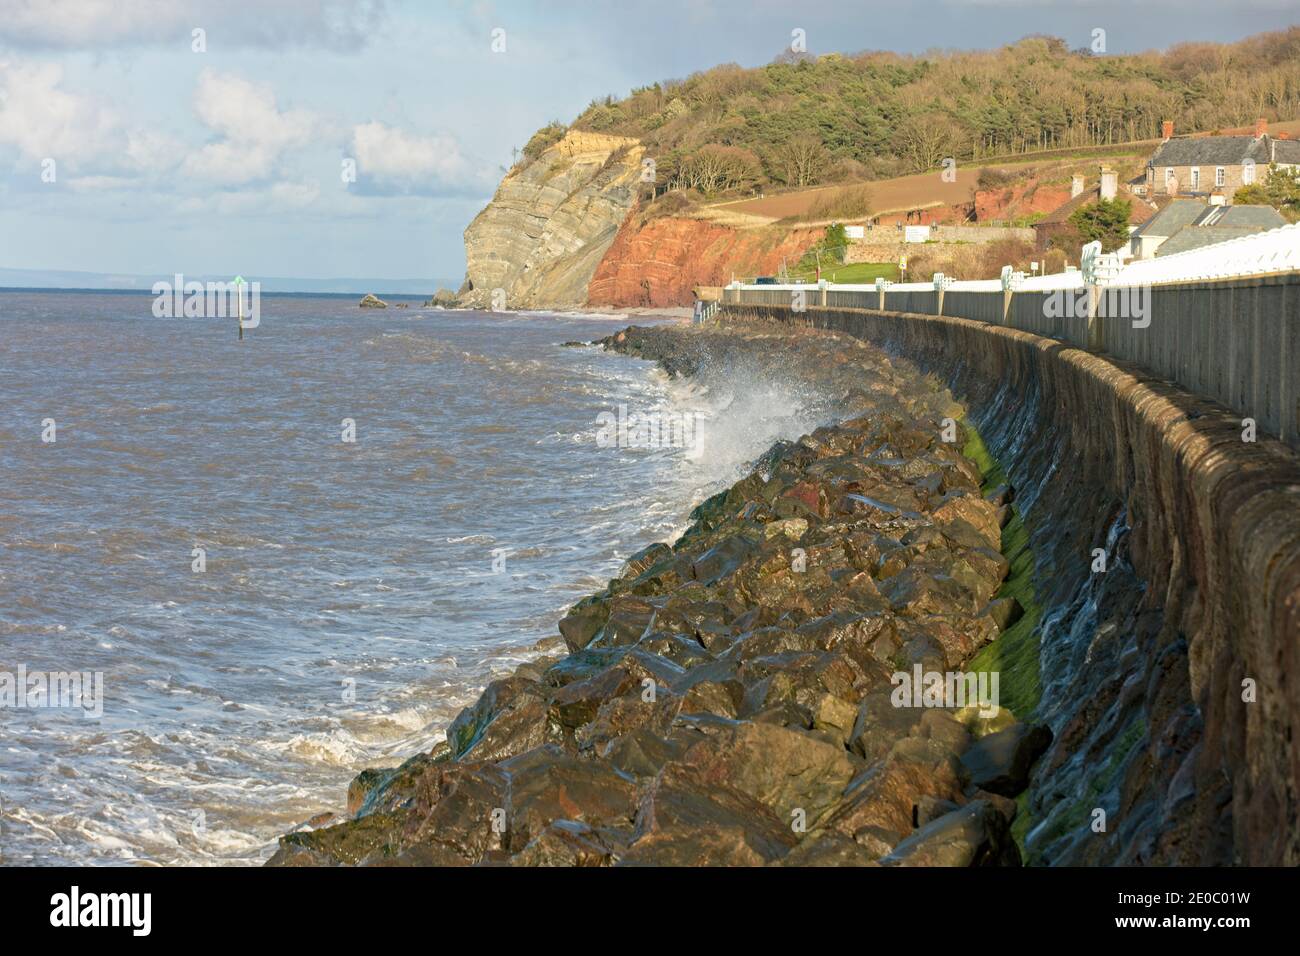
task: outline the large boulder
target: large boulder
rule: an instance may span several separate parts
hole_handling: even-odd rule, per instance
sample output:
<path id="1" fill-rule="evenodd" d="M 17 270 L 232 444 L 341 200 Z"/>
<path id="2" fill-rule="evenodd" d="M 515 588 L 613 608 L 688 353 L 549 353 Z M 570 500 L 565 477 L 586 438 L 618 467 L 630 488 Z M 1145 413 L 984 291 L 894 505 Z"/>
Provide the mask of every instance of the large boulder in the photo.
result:
<path id="1" fill-rule="evenodd" d="M 538 682 L 522 677 L 514 676 L 491 683 L 476 703 L 463 711 L 452 723 L 446 734 L 454 759 L 497 760 L 520 754 L 546 743 L 562 740 L 562 731 L 552 718 L 546 688 Z"/>
<path id="2" fill-rule="evenodd" d="M 970 774 L 972 785 L 990 792 L 1014 798 L 1027 787 L 1031 768 L 1034 762 L 1050 745 L 1052 738 L 1050 729 L 1042 725 L 1016 724 L 1003 730 L 983 736 L 966 751 L 961 760 Z"/>
<path id="3" fill-rule="evenodd" d="M 695 769 L 709 784 L 733 788 L 765 806 L 779 819 L 789 825 L 797 813 L 809 829 L 838 802 L 858 769 L 843 748 L 801 731 L 771 723 L 714 719 L 696 723 L 704 732 L 704 739 L 687 751 L 681 762 Z"/>
<path id="4" fill-rule="evenodd" d="M 620 862 L 627 864 L 650 865 L 759 865 L 781 858 L 796 842 L 795 832 L 772 809 L 746 792 L 716 779 L 707 768 L 674 762 L 666 767 L 646 790 L 639 809 L 636 824 L 636 838 Z"/>
<path id="5" fill-rule="evenodd" d="M 449 308 L 454 307 L 457 303 L 457 298 L 455 293 L 450 290 L 443 288 L 439 288 L 430 299 L 426 300 L 424 304 L 425 308 L 437 307 L 442 308 Z"/>
<path id="6" fill-rule="evenodd" d="M 1020 866 L 1021 861 L 1018 849 L 1010 834 L 1006 816 L 989 802 L 978 800 L 935 819 L 898 844 L 891 853 L 879 860 L 882 866 L 931 867 Z"/>

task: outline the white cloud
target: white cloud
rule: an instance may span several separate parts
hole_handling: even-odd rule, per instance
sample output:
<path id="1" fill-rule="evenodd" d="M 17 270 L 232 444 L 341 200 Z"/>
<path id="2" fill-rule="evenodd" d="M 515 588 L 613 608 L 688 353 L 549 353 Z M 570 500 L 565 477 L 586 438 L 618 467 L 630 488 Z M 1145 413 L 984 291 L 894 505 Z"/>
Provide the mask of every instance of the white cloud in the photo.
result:
<path id="1" fill-rule="evenodd" d="M 49 0 L 0 0 L 0 43 L 26 50 L 38 48 L 103 50 L 115 46 L 171 45 L 188 52 L 194 27 L 206 29 L 209 50 L 255 47 L 283 48 L 301 46 L 349 50 L 365 45 L 386 17 L 384 0 L 203 0 L 59 0 L 57 6 Z"/>
<path id="2" fill-rule="evenodd" d="M 24 159 L 39 161 L 47 157 L 74 168 L 95 157 L 121 150 L 119 120 L 107 106 L 90 98 L 60 89 L 64 69 L 59 64 L 0 61 L 0 143 L 14 145 Z"/>
<path id="3" fill-rule="evenodd" d="M 134 187 L 137 182 L 134 178 L 102 175 L 85 176 L 75 177 L 67 181 L 69 188 L 78 193 L 101 192 Z"/>
<path id="4" fill-rule="evenodd" d="M 179 164 L 179 157 L 183 151 L 183 147 L 178 139 L 166 133 L 144 130 L 135 130 L 127 133 L 125 154 L 134 166 L 144 172 L 159 172 L 173 168 Z"/>
<path id="5" fill-rule="evenodd" d="M 257 214 L 270 215 L 281 212 L 307 209 L 316 203 L 320 195 L 319 183 L 283 181 L 262 189 L 244 190 L 220 193 L 213 198 L 209 208 L 221 215 L 238 215 Z"/>
<path id="6" fill-rule="evenodd" d="M 482 166 L 466 156 L 458 142 L 450 136 L 421 137 L 373 120 L 353 127 L 350 148 L 357 162 L 360 192 L 402 192 L 427 193 L 471 190 L 488 185 Z"/>
<path id="7" fill-rule="evenodd" d="M 223 74 L 207 70 L 200 75 L 194 96 L 194 109 L 199 120 L 223 138 L 203 147 L 187 159 L 183 168 L 188 175 L 223 184 L 234 185 L 271 178 L 282 153 L 309 144 L 317 124 L 316 115 L 304 110 L 280 111 L 270 86 L 251 82 L 233 74 Z"/>
<path id="8" fill-rule="evenodd" d="M 102 177 L 88 175 L 92 171 L 125 184 L 128 177 L 161 172 L 176 164 L 179 147 L 174 137 L 148 130 L 128 129 L 114 109 L 101 99 L 62 88 L 63 67 L 55 62 L 0 61 L 0 145 L 12 145 L 22 160 L 31 163 L 53 158 L 60 169 L 87 174 L 85 180 L 94 184 Z"/>
<path id="9" fill-rule="evenodd" d="M 320 195 L 320 183 L 314 182 L 281 182 L 274 184 L 270 191 L 270 199 L 278 208 L 302 208 L 313 205 L 318 199 Z"/>

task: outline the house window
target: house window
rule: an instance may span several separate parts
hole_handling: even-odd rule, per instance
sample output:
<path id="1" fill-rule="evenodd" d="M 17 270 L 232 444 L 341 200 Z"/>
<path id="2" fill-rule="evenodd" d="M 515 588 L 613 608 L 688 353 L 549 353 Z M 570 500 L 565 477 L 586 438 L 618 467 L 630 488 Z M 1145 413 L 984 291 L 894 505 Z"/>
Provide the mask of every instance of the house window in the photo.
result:
<path id="1" fill-rule="evenodd" d="M 1172 181 L 1175 179 L 1175 173 L 1173 167 L 1165 167 L 1165 184 L 1167 188 Z"/>
<path id="2" fill-rule="evenodd" d="M 1242 171 L 1242 183 L 1245 185 L 1253 184 L 1255 180 L 1255 165 L 1252 161 L 1248 160 L 1243 164 Z"/>
<path id="3" fill-rule="evenodd" d="M 1194 192 L 1199 190 L 1200 186 L 1200 173 L 1198 167 L 1191 167 L 1191 190 Z"/>
<path id="4" fill-rule="evenodd" d="M 1215 183 L 1216 187 L 1223 187 L 1225 184 L 1225 167 L 1220 166 L 1216 167 L 1215 176 Z"/>

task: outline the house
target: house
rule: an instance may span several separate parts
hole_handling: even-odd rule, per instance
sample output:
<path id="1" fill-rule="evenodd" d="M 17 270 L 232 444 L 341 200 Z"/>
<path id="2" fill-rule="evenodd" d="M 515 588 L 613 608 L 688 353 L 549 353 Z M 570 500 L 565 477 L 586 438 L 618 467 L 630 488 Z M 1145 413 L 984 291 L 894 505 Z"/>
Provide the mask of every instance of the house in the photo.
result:
<path id="1" fill-rule="evenodd" d="M 1073 236 L 1074 231 L 1069 222 L 1070 216 L 1078 209 L 1102 199 L 1124 198 L 1130 202 L 1129 231 L 1147 221 L 1157 211 L 1154 204 L 1131 193 L 1126 183 L 1121 195 L 1116 173 L 1107 167 L 1101 167 L 1098 185 L 1087 190 L 1084 175 L 1072 176 L 1071 198 L 1034 224 L 1037 251 L 1046 251 L 1051 245 L 1053 239 L 1062 236 Z"/>
<path id="2" fill-rule="evenodd" d="M 1221 203 L 1207 203 L 1197 199 L 1178 198 L 1171 201 L 1134 232 L 1130 240 L 1131 253 L 1135 258 L 1146 259 L 1173 254 L 1276 228 L 1286 224 L 1286 220 L 1271 206 L 1229 205 Z"/>
<path id="3" fill-rule="evenodd" d="M 1205 202 L 1194 199 L 1174 199 L 1134 231 L 1130 239 L 1130 246 L 1133 257 L 1140 259 L 1153 258 L 1161 245 L 1174 235 L 1194 222 L 1209 207 Z"/>
<path id="4" fill-rule="evenodd" d="M 1267 120 L 1261 119 L 1256 122 L 1254 136 L 1173 136 L 1173 122 L 1163 122 L 1163 141 L 1148 161 L 1145 186 L 1147 195 L 1192 196 L 1208 195 L 1215 191 L 1223 193 L 1230 202 L 1237 189 L 1263 178 L 1272 163 L 1285 168 L 1300 168 L 1300 141 L 1267 135 Z"/>

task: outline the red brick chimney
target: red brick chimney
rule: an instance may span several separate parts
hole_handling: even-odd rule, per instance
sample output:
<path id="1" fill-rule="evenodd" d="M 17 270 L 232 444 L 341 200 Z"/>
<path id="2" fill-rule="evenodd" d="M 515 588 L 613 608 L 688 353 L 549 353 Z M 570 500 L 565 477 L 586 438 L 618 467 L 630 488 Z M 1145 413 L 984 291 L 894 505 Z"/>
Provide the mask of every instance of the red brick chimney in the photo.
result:
<path id="1" fill-rule="evenodd" d="M 1166 120 L 1162 124 L 1162 136 L 1163 140 L 1167 141 L 1172 138 L 1174 131 L 1174 122 Z"/>
<path id="2" fill-rule="evenodd" d="M 1254 135 L 1256 139 L 1263 137 L 1267 132 L 1267 122 L 1266 118 L 1259 118 L 1256 122 Z"/>

